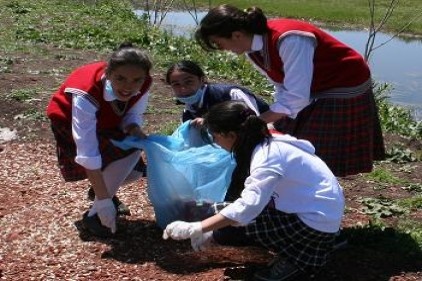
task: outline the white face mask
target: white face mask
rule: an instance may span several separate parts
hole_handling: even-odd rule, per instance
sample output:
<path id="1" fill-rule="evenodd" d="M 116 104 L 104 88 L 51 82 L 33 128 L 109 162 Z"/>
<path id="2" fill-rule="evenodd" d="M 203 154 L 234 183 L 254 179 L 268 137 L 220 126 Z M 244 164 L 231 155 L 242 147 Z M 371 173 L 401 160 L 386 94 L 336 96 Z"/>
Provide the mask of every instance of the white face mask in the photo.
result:
<path id="1" fill-rule="evenodd" d="M 111 81 L 107 79 L 105 82 L 105 92 L 109 95 L 115 99 L 117 99 L 117 97 L 114 92 L 112 86 Z"/>
<path id="2" fill-rule="evenodd" d="M 203 88 L 199 88 L 195 93 L 195 94 L 185 97 L 176 97 L 178 98 L 176 99 L 185 104 L 192 105 L 199 103 L 202 97 L 204 92 Z"/>

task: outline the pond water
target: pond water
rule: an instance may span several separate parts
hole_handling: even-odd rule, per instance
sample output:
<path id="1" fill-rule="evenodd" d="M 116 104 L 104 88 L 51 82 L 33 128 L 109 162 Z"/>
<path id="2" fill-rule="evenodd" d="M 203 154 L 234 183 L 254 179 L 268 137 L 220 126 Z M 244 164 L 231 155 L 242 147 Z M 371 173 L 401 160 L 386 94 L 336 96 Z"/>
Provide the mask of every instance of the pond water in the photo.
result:
<path id="1" fill-rule="evenodd" d="M 392 90 L 390 98 L 391 103 L 410 108 L 416 120 L 422 120 L 422 40 L 394 38 L 383 46 L 373 51 L 369 63 L 372 70 L 373 78 L 380 83 L 384 82 L 392 85 Z M 197 22 L 205 16 L 206 12 L 199 12 L 196 14 L 197 20 L 188 12 L 180 11 L 175 12 L 168 12 L 161 23 L 161 27 L 177 36 L 191 37 Z M 368 36 L 368 32 L 361 30 L 326 30 L 326 31 L 363 54 Z M 391 35 L 383 33 L 378 33 L 376 38 L 375 47 L 391 39 Z M 144 10 L 135 10 L 135 13 L 140 16 L 144 14 Z"/>

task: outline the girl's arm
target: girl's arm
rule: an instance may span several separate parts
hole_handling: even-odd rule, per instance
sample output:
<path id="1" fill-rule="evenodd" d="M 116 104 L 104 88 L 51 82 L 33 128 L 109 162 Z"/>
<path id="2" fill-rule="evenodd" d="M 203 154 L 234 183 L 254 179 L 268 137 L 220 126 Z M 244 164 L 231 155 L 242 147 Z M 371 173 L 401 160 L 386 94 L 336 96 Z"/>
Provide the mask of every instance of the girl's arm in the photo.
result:
<path id="1" fill-rule="evenodd" d="M 258 108 L 255 98 L 247 94 L 240 89 L 236 89 L 236 88 L 230 91 L 231 100 L 240 100 L 245 102 L 247 106 L 251 109 L 258 115 L 260 114 Z"/>
<path id="2" fill-rule="evenodd" d="M 316 46 L 316 42 L 314 38 L 310 37 L 295 35 L 289 35 L 281 43 L 278 51 L 283 64 L 284 79 L 283 84 L 275 84 L 275 98 L 276 102 L 270 106 L 270 110 L 276 113 L 282 113 L 294 119 L 300 111 L 310 103 L 310 90 L 313 77 L 313 71 L 314 67 L 313 62 L 314 54 Z"/>
<path id="3" fill-rule="evenodd" d="M 97 138 L 97 134 L 96 125 L 97 121 L 96 116 L 97 107 L 93 105 L 90 101 L 82 96 L 73 95 L 72 100 L 72 133 L 77 149 L 77 154 L 74 161 L 76 162 L 85 168 L 88 178 L 94 190 L 96 197 L 92 209 L 95 210 L 103 225 L 111 229 L 112 234 L 116 231 L 116 224 L 115 220 L 116 216 L 116 210 L 111 198 L 112 196 L 108 192 L 101 170 L 102 160 L 99 148 L 99 142 Z"/>
<path id="4" fill-rule="evenodd" d="M 220 214 L 217 214 L 213 216 L 206 219 L 201 222 L 202 230 L 202 232 L 206 232 L 215 230 L 228 226 L 236 224 L 236 222 L 227 218 Z"/>
<path id="5" fill-rule="evenodd" d="M 122 124 L 123 131 L 129 135 L 134 136 L 141 138 L 145 138 L 148 136 L 142 131 L 142 126 L 144 122 L 144 118 L 143 116 L 146 111 L 148 102 L 149 93 L 145 93 L 129 110 L 124 117 Z"/>

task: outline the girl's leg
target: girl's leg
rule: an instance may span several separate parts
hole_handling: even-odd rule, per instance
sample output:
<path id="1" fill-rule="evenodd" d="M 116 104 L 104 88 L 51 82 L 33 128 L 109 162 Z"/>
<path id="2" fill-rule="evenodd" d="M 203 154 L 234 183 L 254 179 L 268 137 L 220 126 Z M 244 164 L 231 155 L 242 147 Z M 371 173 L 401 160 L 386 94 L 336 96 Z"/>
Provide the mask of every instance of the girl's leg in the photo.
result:
<path id="1" fill-rule="evenodd" d="M 141 151 L 138 150 L 126 157 L 111 163 L 103 170 L 103 175 L 108 191 L 111 196 L 114 196 L 117 192 L 119 188 L 125 181 L 130 175 L 133 181 L 136 176 L 133 174 L 131 174 L 141 155 Z"/>
<path id="2" fill-rule="evenodd" d="M 266 208 L 257 218 L 254 223 L 248 225 L 246 233 L 261 245 L 278 253 L 278 257 L 271 266 L 262 275 L 287 276 L 294 273 L 297 274 L 301 272 L 317 271 L 326 264 L 328 256 L 332 251 L 336 233 L 325 233 L 315 230 L 304 224 L 296 214 L 287 214 L 272 208 Z M 256 279 L 260 281 L 266 279 Z"/>
<path id="3" fill-rule="evenodd" d="M 123 158 L 115 161 L 111 163 L 104 169 L 103 174 L 104 180 L 108 191 L 112 198 L 117 192 L 119 188 L 129 176 L 132 172 L 139 159 L 141 151 L 136 151 Z M 95 206 L 95 199 L 94 203 L 88 215 L 91 216 L 96 213 Z"/>

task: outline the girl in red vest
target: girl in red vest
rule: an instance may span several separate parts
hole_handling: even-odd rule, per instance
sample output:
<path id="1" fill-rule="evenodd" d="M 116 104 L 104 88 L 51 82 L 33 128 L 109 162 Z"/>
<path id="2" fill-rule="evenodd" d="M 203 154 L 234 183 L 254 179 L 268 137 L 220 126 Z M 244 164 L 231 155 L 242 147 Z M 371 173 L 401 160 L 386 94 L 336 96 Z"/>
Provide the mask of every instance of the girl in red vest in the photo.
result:
<path id="1" fill-rule="evenodd" d="M 151 61 L 144 51 L 134 47 L 130 42 L 122 45 L 112 53 L 108 61 L 95 62 L 79 67 L 71 73 L 51 99 L 47 109 L 47 113 L 57 145 L 57 152 L 59 167 L 62 175 L 66 181 L 76 181 L 88 178 L 95 193 L 95 200 L 90 210 L 84 214 L 83 221 L 86 228 L 95 235 L 102 236 L 109 236 L 116 232 L 116 217 L 119 201 L 115 195 L 122 184 L 138 178 L 142 175 L 141 171 L 144 167 L 140 151 L 135 149 L 129 150 L 121 150 L 112 144 L 111 139 L 119 140 L 129 135 L 145 138 L 146 136 L 141 127 L 148 100 L 148 93 L 152 80 L 150 75 Z"/>
<path id="2" fill-rule="evenodd" d="M 289 19 L 277 19 L 267 20 L 261 9 L 255 7 L 244 10 L 228 5 L 222 5 L 213 9 L 202 19 L 195 35 L 197 40 L 204 49 L 230 51 L 239 55 L 245 54 L 254 66 L 274 85 L 275 91 L 274 96 L 275 102 L 270 106 L 270 110 L 259 116 L 268 123 L 273 122 L 277 130 L 311 141 L 316 148 L 316 152 L 328 165 L 337 177 L 371 171 L 374 160 L 384 159 L 384 144 L 372 88 L 372 82 L 369 67 L 360 54 L 320 29 L 306 22 Z"/>

